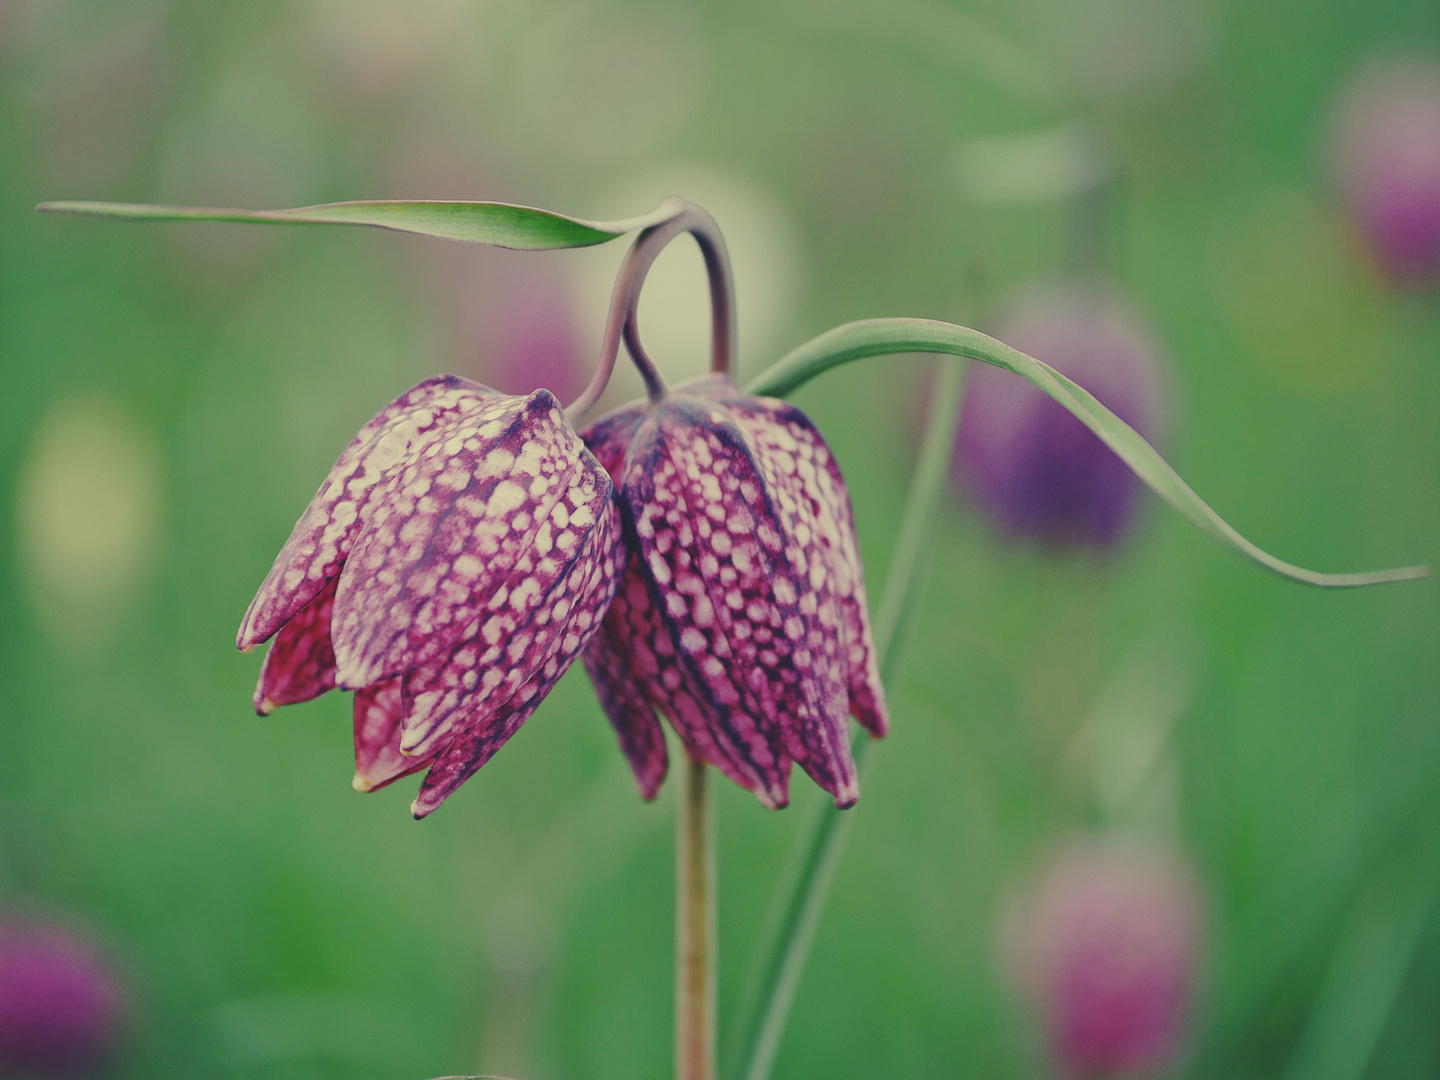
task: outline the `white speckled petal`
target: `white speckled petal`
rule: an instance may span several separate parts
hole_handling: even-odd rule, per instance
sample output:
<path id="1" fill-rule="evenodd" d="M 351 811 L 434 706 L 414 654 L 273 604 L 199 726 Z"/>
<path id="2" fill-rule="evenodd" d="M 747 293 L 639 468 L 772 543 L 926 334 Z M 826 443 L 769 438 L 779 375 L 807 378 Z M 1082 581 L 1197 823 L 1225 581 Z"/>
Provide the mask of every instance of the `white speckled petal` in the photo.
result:
<path id="1" fill-rule="evenodd" d="M 627 589 L 637 589 L 648 609 L 649 603 L 642 580 L 631 559 L 620 586 L 605 615 L 600 629 L 585 648 L 582 659 L 603 710 L 609 719 L 630 766 L 642 798 L 649 800 L 655 798 L 668 770 L 668 752 L 663 731 L 643 677 L 638 674 L 631 637 L 627 628 L 628 604 L 623 598 Z M 668 632 L 661 624 L 659 632 L 668 636 Z"/>
<path id="2" fill-rule="evenodd" d="M 340 456 L 295 527 L 250 606 L 237 635 L 237 647 L 247 651 L 274 634 L 337 576 L 361 527 L 372 493 L 397 465 L 403 463 L 455 417 L 482 407 L 497 392 L 456 376 L 443 375 L 427 379 L 399 396 L 366 424 Z"/>
<path id="3" fill-rule="evenodd" d="M 564 580 L 556 587 L 555 594 L 571 601 L 563 615 L 557 605 L 550 608 L 556 627 L 538 667 L 498 709 L 484 708 L 471 713 L 457 724 L 457 733 L 435 758 L 411 809 L 416 819 L 432 813 L 449 795 L 491 758 L 526 721 L 594 635 L 613 596 L 625 566 L 626 550 L 621 542 L 618 510 L 608 498 L 599 522 L 586 539 L 582 556 L 573 562 Z"/>
<path id="4" fill-rule="evenodd" d="M 397 677 L 356 692 L 354 696 L 353 718 L 356 771 L 353 785 L 358 791 L 367 792 L 377 790 L 403 777 L 426 767 L 429 759 L 403 756 L 399 748 L 401 722 L 403 715 L 401 679 Z"/>
<path id="5" fill-rule="evenodd" d="M 783 750 L 768 771 L 755 768 L 740 745 L 729 736 L 724 722 L 725 710 L 711 701 L 707 685 L 696 681 L 678 653 L 670 626 L 658 615 L 637 559 L 632 551 L 624 579 L 606 614 L 602 629 L 585 653 L 586 667 L 603 708 L 619 736 L 643 794 L 658 787 L 668 764 L 660 731 L 654 727 L 654 708 L 662 711 L 691 754 L 714 765 L 738 785 L 752 791 L 769 809 L 785 805 L 790 762 Z M 581 436 L 618 485 L 632 438 L 651 409 L 642 401 L 616 410 L 584 429 Z"/>
<path id="6" fill-rule="evenodd" d="M 325 588 L 281 628 L 269 648 L 262 666 L 252 701 L 258 714 L 267 716 L 275 707 L 310 700 L 335 687 L 336 669 L 329 631 L 336 583 L 333 579 Z"/>
<path id="7" fill-rule="evenodd" d="M 863 574 L 849 496 L 836 461 L 816 428 L 800 410 L 781 400 L 736 394 L 728 402 L 737 423 L 758 446 L 767 449 L 766 457 L 796 464 L 793 472 L 781 468 L 782 478 L 790 483 L 792 498 L 808 503 L 813 514 L 815 531 L 824 549 L 830 587 L 838 612 L 850 712 L 872 737 L 883 737 L 888 730 L 888 714 L 871 635 Z"/>
<path id="8" fill-rule="evenodd" d="M 375 509 L 356 543 L 337 592 L 333 633 L 340 685 L 359 687 L 432 664 L 471 640 L 495 647 L 506 625 L 521 625 L 580 550 L 611 485 L 567 423 L 557 401 L 547 390 L 537 390 L 526 398 L 502 398 L 503 407 L 487 409 L 452 426 L 444 440 L 394 474 L 375 498 Z"/>
<path id="9" fill-rule="evenodd" d="M 558 491 L 556 508 L 541 526 L 539 542 L 521 550 L 509 578 L 484 606 L 457 627 L 461 635 L 449 652 L 410 672 L 404 680 L 406 708 L 401 747 L 405 754 L 427 755 L 450 741 L 461 722 L 470 722 L 510 699 L 558 646 L 567 625 L 579 620 L 587 632 L 591 615 L 581 609 L 575 591 L 575 566 L 620 543 L 618 514 L 611 499 L 611 480 L 597 461 L 584 449 L 567 487 Z M 566 514 L 570 515 L 562 530 L 556 524 Z"/>
<path id="10" fill-rule="evenodd" d="M 853 767 L 846 771 L 849 750 L 813 740 L 810 731 L 825 720 L 826 690 L 823 684 L 823 638 L 811 644 L 810 625 L 817 618 L 800 607 L 803 586 L 773 493 L 749 445 L 722 406 L 675 393 L 656 408 L 653 420 L 639 430 L 628 460 L 622 497 L 629 507 L 644 570 L 660 617 L 667 623 L 692 690 L 702 688 L 719 717 L 723 740 L 774 787 L 773 778 L 800 750 L 815 777 L 843 803 L 853 802 Z"/>

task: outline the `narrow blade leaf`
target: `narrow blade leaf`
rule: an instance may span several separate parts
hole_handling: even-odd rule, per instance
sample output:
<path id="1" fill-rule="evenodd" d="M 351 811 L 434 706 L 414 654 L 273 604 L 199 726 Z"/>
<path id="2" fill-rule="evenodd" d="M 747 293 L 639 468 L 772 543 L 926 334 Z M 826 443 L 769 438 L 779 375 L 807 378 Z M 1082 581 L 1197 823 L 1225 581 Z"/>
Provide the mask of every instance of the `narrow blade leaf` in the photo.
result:
<path id="1" fill-rule="evenodd" d="M 603 243 L 621 235 L 667 221 L 683 210 L 684 202 L 672 196 L 646 215 L 615 221 L 590 221 L 531 207 L 495 202 L 405 201 L 381 200 L 331 203 L 293 209 L 250 211 L 237 209 L 78 201 L 44 202 L 36 210 L 130 221 L 215 221 L 287 225 L 358 225 L 519 250 L 539 250 L 590 246 Z"/>
<path id="2" fill-rule="evenodd" d="M 775 892 L 752 964 L 723 1075 L 728 1080 L 767 1080 L 833 879 L 856 811 L 841 811 L 826 803 L 813 803 L 805 820 Z M 874 639 L 882 681 L 888 685 L 892 681 L 927 570 L 937 508 L 940 504 L 958 424 L 965 369 L 958 361 L 942 360 L 894 551 L 874 623 Z M 862 733 L 851 742 L 857 775 L 864 776 L 876 742 Z"/>
<path id="3" fill-rule="evenodd" d="M 979 360 L 1013 372 L 1038 387 L 1076 416 L 1126 462 L 1139 478 L 1203 532 L 1274 573 L 1299 582 L 1325 588 L 1351 588 L 1426 577 L 1431 573 L 1427 566 L 1414 566 L 1364 573 L 1336 574 L 1318 573 L 1278 559 L 1247 540 L 1205 503 L 1143 438 L 1084 389 L 1048 365 L 972 329 L 932 320 L 895 318 L 860 321 L 837 327 L 792 351 L 747 388 L 752 393 L 782 397 L 825 370 L 853 361 L 882 354 L 936 352 Z"/>

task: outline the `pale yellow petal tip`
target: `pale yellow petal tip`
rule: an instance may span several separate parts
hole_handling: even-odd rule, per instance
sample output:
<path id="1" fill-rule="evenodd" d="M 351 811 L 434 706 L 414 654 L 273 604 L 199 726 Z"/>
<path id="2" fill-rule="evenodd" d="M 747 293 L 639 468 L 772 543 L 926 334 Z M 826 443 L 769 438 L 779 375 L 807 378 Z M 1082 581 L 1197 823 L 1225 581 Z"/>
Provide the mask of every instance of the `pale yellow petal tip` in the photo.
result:
<path id="1" fill-rule="evenodd" d="M 257 645 L 252 644 L 242 648 L 239 650 L 243 653 L 248 654 L 254 651 Z"/>
<path id="2" fill-rule="evenodd" d="M 415 820 L 420 820 L 424 815 L 420 807 L 420 801 L 417 797 L 412 803 L 410 809 L 412 816 Z"/>
<path id="3" fill-rule="evenodd" d="M 271 714 L 277 706 L 275 702 L 267 697 L 262 699 L 255 707 L 258 715 L 263 716 L 267 716 Z"/>
<path id="4" fill-rule="evenodd" d="M 352 780 L 352 786 L 355 791 L 362 793 L 369 793 L 373 788 L 371 782 L 363 775 L 357 771 Z"/>

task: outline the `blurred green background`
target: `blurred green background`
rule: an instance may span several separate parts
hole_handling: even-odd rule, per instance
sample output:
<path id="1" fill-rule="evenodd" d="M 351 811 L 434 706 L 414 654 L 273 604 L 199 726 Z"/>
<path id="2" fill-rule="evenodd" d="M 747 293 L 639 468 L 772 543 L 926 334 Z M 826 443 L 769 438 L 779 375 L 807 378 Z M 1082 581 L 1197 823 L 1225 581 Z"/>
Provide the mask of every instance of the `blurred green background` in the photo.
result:
<path id="1" fill-rule="evenodd" d="M 350 790 L 349 697 L 336 694 L 258 720 L 248 702 L 261 657 L 232 650 L 236 624 L 294 520 L 350 434 L 397 392 L 441 369 L 525 390 L 506 362 L 538 324 L 588 365 L 622 247 L 521 255 L 359 230 L 130 225 L 35 215 L 40 199 L 88 198 L 266 207 L 377 197 L 506 199 L 596 218 L 640 213 L 672 190 L 708 207 L 731 237 L 746 374 L 839 321 L 890 314 L 984 321 L 1009 289 L 1068 268 L 1077 233 L 1063 146 L 1098 146 L 1118 178 L 1096 237 L 1106 271 L 1156 328 L 1170 359 L 1169 460 L 1230 522 L 1281 557 L 1329 571 L 1440 561 L 1440 306 L 1434 293 L 1395 292 L 1369 266 L 1328 193 L 1320 155 L 1325 113 L 1343 76 L 1374 48 L 1440 49 L 1440 9 L 1430 0 L 892 2 L 560 3 L 553 0 L 0 0 L 0 907 L 25 903 L 89 926 L 126 971 L 133 1000 L 118 1076 L 259 1079 L 427 1077 L 486 1069 L 533 1079 L 662 1077 L 671 1069 L 671 782 L 655 805 L 641 805 L 582 672 L 574 670 L 508 747 L 429 821 L 409 820 L 410 781 L 364 798 Z M 953 498 L 892 707 L 894 730 L 877 755 L 777 1064 L 777 1076 L 1035 1076 L 1044 1069 L 1034 1030 L 998 970 L 994 929 L 1003 898 L 1067 834 L 1135 823 L 1185 849 L 1206 881 L 1209 931 L 1187 1073 L 1198 1077 L 1433 1077 L 1440 1073 L 1440 593 L 1432 582 L 1329 595 L 1276 580 L 1227 554 L 1152 500 L 1117 558 L 1061 557 L 999 541 Z M 931 360 L 889 357 L 839 371 L 800 393 L 848 473 L 874 602 L 887 569 Z M 797 772 L 793 808 L 773 815 L 727 784 L 720 795 L 722 1041 L 773 883 L 814 787 Z M 688 243 L 665 254 L 641 308 L 648 346 L 673 378 L 701 372 L 708 331 L 700 261 Z M 1136 769 L 1123 763 L 1134 744 L 1158 747 Z"/>

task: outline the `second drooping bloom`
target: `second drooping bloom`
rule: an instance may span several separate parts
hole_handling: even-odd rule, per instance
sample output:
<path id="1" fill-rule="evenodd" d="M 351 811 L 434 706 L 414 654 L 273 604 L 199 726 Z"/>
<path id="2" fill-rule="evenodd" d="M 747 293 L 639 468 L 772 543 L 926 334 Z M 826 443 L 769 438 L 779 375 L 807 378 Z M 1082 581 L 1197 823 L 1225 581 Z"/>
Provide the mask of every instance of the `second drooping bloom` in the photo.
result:
<path id="1" fill-rule="evenodd" d="M 293 531 L 244 618 L 236 643 L 245 650 L 277 634 L 263 665 L 254 701 L 258 712 L 310 699 L 334 687 L 354 690 L 355 787 L 371 791 L 429 765 L 413 810 L 418 818 L 431 812 L 520 728 L 595 632 L 624 566 L 610 477 L 583 446 L 549 390 L 511 397 L 452 375 L 422 381 L 376 415 L 346 448 Z"/>
<path id="2" fill-rule="evenodd" d="M 726 376 L 711 376 L 675 389 L 657 404 L 633 403 L 593 423 L 581 435 L 614 480 L 630 562 L 601 628 L 584 653 L 585 664 L 646 797 L 655 795 L 668 766 L 656 709 L 668 718 L 690 754 L 713 765 L 772 809 L 787 805 L 790 764 L 799 763 L 843 808 L 856 802 L 858 789 L 846 718 L 852 714 L 873 737 L 884 735 L 888 720 L 871 637 L 849 497 L 834 458 L 814 426 L 799 410 L 778 400 L 743 395 Z"/>

